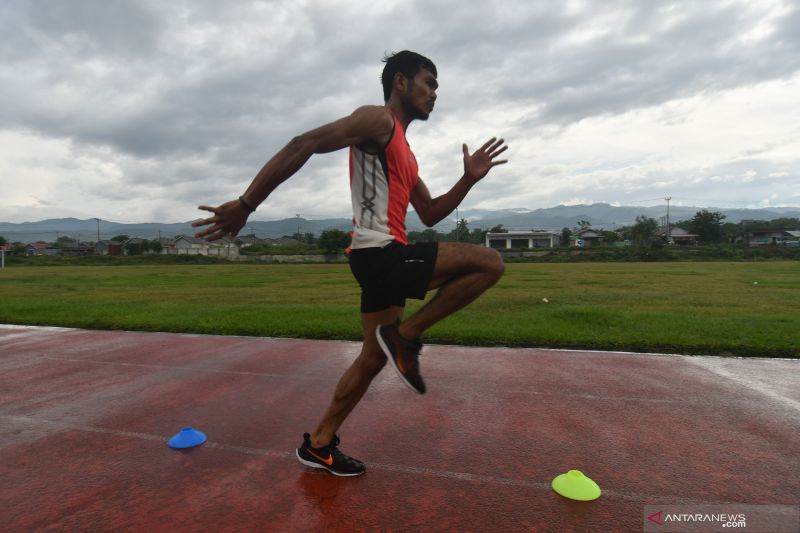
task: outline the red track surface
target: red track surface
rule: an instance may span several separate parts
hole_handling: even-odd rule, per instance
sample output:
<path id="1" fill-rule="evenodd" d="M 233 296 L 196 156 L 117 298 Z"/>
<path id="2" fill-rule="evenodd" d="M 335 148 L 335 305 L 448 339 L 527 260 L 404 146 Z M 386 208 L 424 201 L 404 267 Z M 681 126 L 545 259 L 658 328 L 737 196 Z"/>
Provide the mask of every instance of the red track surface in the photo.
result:
<path id="1" fill-rule="evenodd" d="M 430 393 L 415 396 L 387 367 L 340 431 L 343 451 L 366 462 L 369 472 L 358 478 L 340 478 L 301 466 L 293 455 L 303 432 L 314 428 L 339 378 L 360 349 L 357 343 L 0 326 L 0 529 L 4 531 L 58 530 L 289 531 L 304 530 L 423 531 L 642 531 L 645 504 L 800 504 L 800 360 L 736 359 L 447 346 L 427 346 L 421 363 Z M 579 469 L 599 483 L 604 494 L 595 502 L 576 502 L 560 497 L 549 487 L 553 477 L 570 469 Z M 203 430 L 210 439 L 201 447 L 176 452 L 165 442 L 185 425 Z"/>

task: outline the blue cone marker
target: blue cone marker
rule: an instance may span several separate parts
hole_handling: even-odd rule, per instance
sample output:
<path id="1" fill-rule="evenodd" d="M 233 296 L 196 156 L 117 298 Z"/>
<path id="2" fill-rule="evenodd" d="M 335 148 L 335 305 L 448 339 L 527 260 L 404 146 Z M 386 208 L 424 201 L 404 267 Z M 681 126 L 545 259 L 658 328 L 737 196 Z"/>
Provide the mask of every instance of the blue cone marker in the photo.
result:
<path id="1" fill-rule="evenodd" d="M 168 441 L 168 446 L 175 449 L 182 449 L 194 447 L 202 444 L 207 440 L 207 436 L 202 432 L 191 427 L 185 427 Z"/>

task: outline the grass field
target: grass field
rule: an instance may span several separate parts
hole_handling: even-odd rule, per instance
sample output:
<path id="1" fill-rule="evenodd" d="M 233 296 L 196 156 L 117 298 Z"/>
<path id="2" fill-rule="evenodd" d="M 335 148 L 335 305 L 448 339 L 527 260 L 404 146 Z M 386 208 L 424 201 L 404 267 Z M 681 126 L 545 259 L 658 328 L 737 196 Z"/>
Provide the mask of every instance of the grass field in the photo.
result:
<path id="1" fill-rule="evenodd" d="M 426 336 L 427 341 L 464 344 L 585 348 L 680 353 L 800 357 L 800 264 L 790 261 L 742 263 L 609 263 L 509 264 L 501 282 L 466 309 L 433 327 Z M 0 271 L 0 323 L 50 325 L 92 328 L 343 339 L 360 339 L 359 293 L 347 265 L 269 265 L 229 264 L 203 265 L 67 267 L 13 267 Z M 409 310 L 419 308 L 420 302 L 410 301 Z"/>

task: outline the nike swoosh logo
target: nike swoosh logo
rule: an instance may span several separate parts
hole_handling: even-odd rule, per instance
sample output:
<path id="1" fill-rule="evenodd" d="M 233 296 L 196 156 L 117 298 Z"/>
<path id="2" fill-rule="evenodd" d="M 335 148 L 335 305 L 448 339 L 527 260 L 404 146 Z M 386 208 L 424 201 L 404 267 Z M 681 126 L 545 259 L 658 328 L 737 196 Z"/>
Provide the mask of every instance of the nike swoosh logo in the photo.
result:
<path id="1" fill-rule="evenodd" d="M 312 451 L 310 449 L 306 448 L 307 451 L 312 455 L 321 461 L 330 466 L 333 462 L 333 458 L 331 453 L 328 457 L 327 459 L 323 458 L 316 454 Z"/>

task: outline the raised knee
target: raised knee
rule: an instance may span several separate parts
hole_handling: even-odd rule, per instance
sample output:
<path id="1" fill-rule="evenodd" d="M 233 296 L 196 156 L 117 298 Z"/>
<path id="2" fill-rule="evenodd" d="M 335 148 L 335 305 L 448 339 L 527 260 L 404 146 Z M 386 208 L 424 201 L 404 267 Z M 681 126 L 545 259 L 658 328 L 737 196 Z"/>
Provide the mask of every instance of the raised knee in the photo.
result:
<path id="1" fill-rule="evenodd" d="M 490 257 L 487 268 L 487 273 L 495 284 L 502 277 L 505 271 L 505 265 L 502 256 L 497 250 L 491 249 L 490 252 Z"/>

